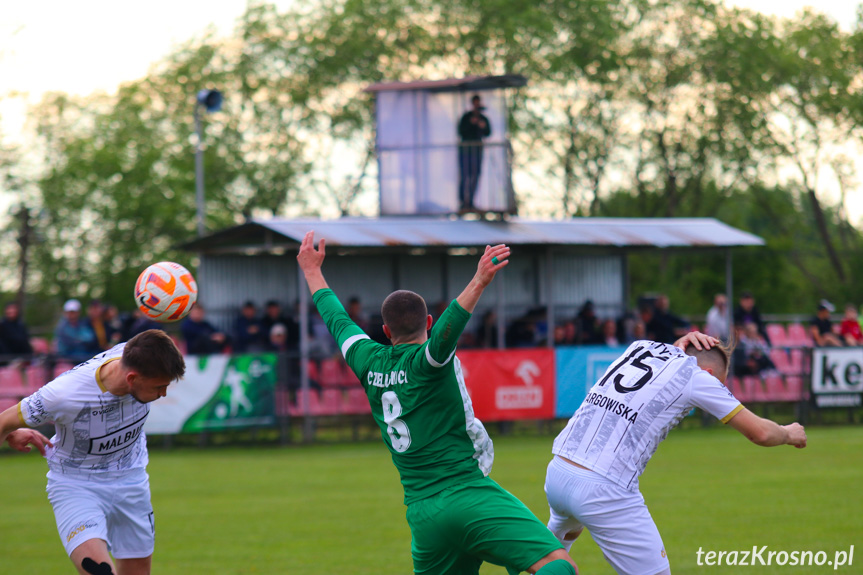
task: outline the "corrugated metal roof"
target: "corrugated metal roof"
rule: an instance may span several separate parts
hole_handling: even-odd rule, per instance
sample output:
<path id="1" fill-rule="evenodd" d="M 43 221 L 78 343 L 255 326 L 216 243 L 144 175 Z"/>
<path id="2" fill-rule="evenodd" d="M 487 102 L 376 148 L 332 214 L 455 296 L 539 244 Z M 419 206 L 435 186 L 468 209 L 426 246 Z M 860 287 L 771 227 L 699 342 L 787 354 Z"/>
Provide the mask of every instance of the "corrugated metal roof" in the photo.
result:
<path id="1" fill-rule="evenodd" d="M 421 90 L 442 92 L 447 91 L 474 90 L 521 87 L 527 84 L 527 79 L 522 75 L 511 75 L 489 76 L 472 76 L 461 78 L 452 78 L 441 80 L 420 80 L 408 82 L 384 82 L 371 85 L 364 89 L 365 92 L 398 91 Z"/>
<path id="2" fill-rule="evenodd" d="M 692 248 L 749 246 L 765 245 L 760 237 L 732 227 L 712 218 L 581 218 L 547 221 L 516 218 L 499 222 L 423 217 L 387 218 L 344 218 L 336 220 L 305 219 L 301 220 L 274 219 L 270 220 L 252 220 L 243 225 L 221 231 L 184 245 L 186 249 L 206 252 L 228 248 L 247 249 L 299 243 L 307 231 L 314 230 L 318 238 L 326 238 L 328 245 L 347 247 L 467 247 L 499 244 L 617 247 Z"/>

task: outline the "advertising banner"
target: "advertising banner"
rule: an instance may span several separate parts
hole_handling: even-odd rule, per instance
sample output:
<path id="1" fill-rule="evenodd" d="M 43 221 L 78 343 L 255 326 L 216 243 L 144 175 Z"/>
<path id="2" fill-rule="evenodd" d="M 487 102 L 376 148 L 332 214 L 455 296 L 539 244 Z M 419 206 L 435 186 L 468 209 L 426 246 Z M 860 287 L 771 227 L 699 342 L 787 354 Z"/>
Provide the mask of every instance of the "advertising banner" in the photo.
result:
<path id="1" fill-rule="evenodd" d="M 600 379 L 610 364 L 620 357 L 627 348 L 623 346 L 617 347 L 599 346 L 579 346 L 555 348 L 556 370 L 556 401 L 554 415 L 558 418 L 570 418 L 585 398 L 589 389 Z"/>
<path id="2" fill-rule="evenodd" d="M 482 421 L 504 421 L 526 419 L 552 419 L 554 412 L 555 391 L 554 386 L 554 351 L 546 348 L 535 349 L 486 350 L 482 351 L 459 351 L 458 355 L 476 415 Z"/>
<path id="3" fill-rule="evenodd" d="M 861 406 L 861 397 L 863 397 L 863 348 L 819 348 L 813 350 L 811 389 L 817 407 L 856 407 Z"/>
<path id="4" fill-rule="evenodd" d="M 163 434 L 194 433 L 244 427 L 271 425 L 275 422 L 274 395 L 276 379 L 276 354 L 245 354 L 233 355 L 186 356 L 186 373 L 184 379 L 169 385 L 167 396 L 152 403 L 150 414 L 143 430 L 149 434 Z"/>

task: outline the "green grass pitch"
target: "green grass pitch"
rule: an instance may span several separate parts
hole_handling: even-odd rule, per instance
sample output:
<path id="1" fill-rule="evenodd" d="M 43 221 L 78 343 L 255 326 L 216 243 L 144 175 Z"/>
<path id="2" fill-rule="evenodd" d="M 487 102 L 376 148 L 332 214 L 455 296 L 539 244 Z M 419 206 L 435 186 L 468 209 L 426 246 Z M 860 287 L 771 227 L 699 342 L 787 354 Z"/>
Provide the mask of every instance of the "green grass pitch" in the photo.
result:
<path id="1" fill-rule="evenodd" d="M 411 573 L 410 536 L 404 517 L 401 488 L 387 451 L 378 441 L 307 446 L 151 450 L 149 471 L 156 515 L 157 545 L 153 566 L 154 575 L 315 574 L 358 574 L 391 575 Z M 856 547 L 853 566 L 840 568 L 839 573 L 863 573 L 863 462 L 863 426 L 809 428 L 809 448 L 800 451 L 788 446 L 768 449 L 756 447 L 732 430 L 717 427 L 677 430 L 661 446 L 641 480 L 642 491 L 662 534 L 675 575 L 711 573 L 805 574 L 834 572 L 832 567 L 713 567 L 696 565 L 696 550 L 744 550 L 765 545 L 772 550 L 825 551 L 831 560 L 835 551 Z M 6 449 L 0 455 L 0 573 L 68 574 L 72 572 L 54 527 L 53 515 L 44 493 L 46 466 L 38 455 L 13 454 Z M 523 500 L 544 522 L 548 516 L 542 485 L 553 436 L 496 436 L 496 459 L 492 477 Z M 573 554 L 584 575 L 613 573 L 588 535 L 574 545 Z M 504 575 L 504 569 L 485 564 L 481 575 Z"/>

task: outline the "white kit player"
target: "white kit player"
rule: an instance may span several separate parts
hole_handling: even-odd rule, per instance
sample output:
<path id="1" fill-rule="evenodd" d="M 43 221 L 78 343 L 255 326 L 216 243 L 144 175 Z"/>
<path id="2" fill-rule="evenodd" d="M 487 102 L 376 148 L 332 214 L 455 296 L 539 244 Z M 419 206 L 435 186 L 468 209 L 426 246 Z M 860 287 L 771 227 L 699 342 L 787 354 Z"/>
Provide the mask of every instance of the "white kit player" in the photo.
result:
<path id="1" fill-rule="evenodd" d="M 54 509 L 58 532 L 67 553 L 80 574 L 149 575 L 155 540 L 154 518 L 146 469 L 148 455 L 143 427 L 149 412 L 149 403 L 166 395 L 167 386 L 184 375 L 185 365 L 182 355 L 170 337 L 161 330 L 148 330 L 62 374 L 16 405 L 0 413 L 0 442 L 7 440 L 12 448 L 28 452 L 27 442 L 35 444 L 48 460 L 48 497 Z M 50 422 L 55 424 L 55 434 L 50 441 L 32 428 Z"/>
<path id="2" fill-rule="evenodd" d="M 670 574 L 670 566 L 661 537 L 638 488 L 638 479 L 659 444 L 692 408 L 698 407 L 739 431 L 754 443 L 764 446 L 791 445 L 801 448 L 806 446 L 805 430 L 798 422 L 783 426 L 757 416 L 740 404 L 724 385 L 728 370 L 729 351 L 714 338 L 693 331 L 671 345 L 649 341 L 635 341 L 589 391 L 584 401 L 554 442 L 545 487 L 550 509 L 549 528 L 569 551 L 573 542 L 586 526 L 616 572 L 625 575 L 651 575 Z"/>

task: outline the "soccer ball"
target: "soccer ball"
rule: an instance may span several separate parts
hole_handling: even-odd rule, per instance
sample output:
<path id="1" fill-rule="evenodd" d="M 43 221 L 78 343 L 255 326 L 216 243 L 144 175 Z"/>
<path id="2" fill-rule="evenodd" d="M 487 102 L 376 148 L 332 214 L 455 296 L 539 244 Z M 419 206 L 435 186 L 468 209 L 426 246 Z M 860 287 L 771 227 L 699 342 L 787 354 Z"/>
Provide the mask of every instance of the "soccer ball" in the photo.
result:
<path id="1" fill-rule="evenodd" d="M 153 320 L 160 322 L 173 322 L 184 318 L 189 312 L 196 301 L 198 290 L 196 282 L 191 273 L 183 266 L 173 262 L 159 262 L 149 266 L 138 277 L 134 291 L 135 302 L 143 314 Z"/>

